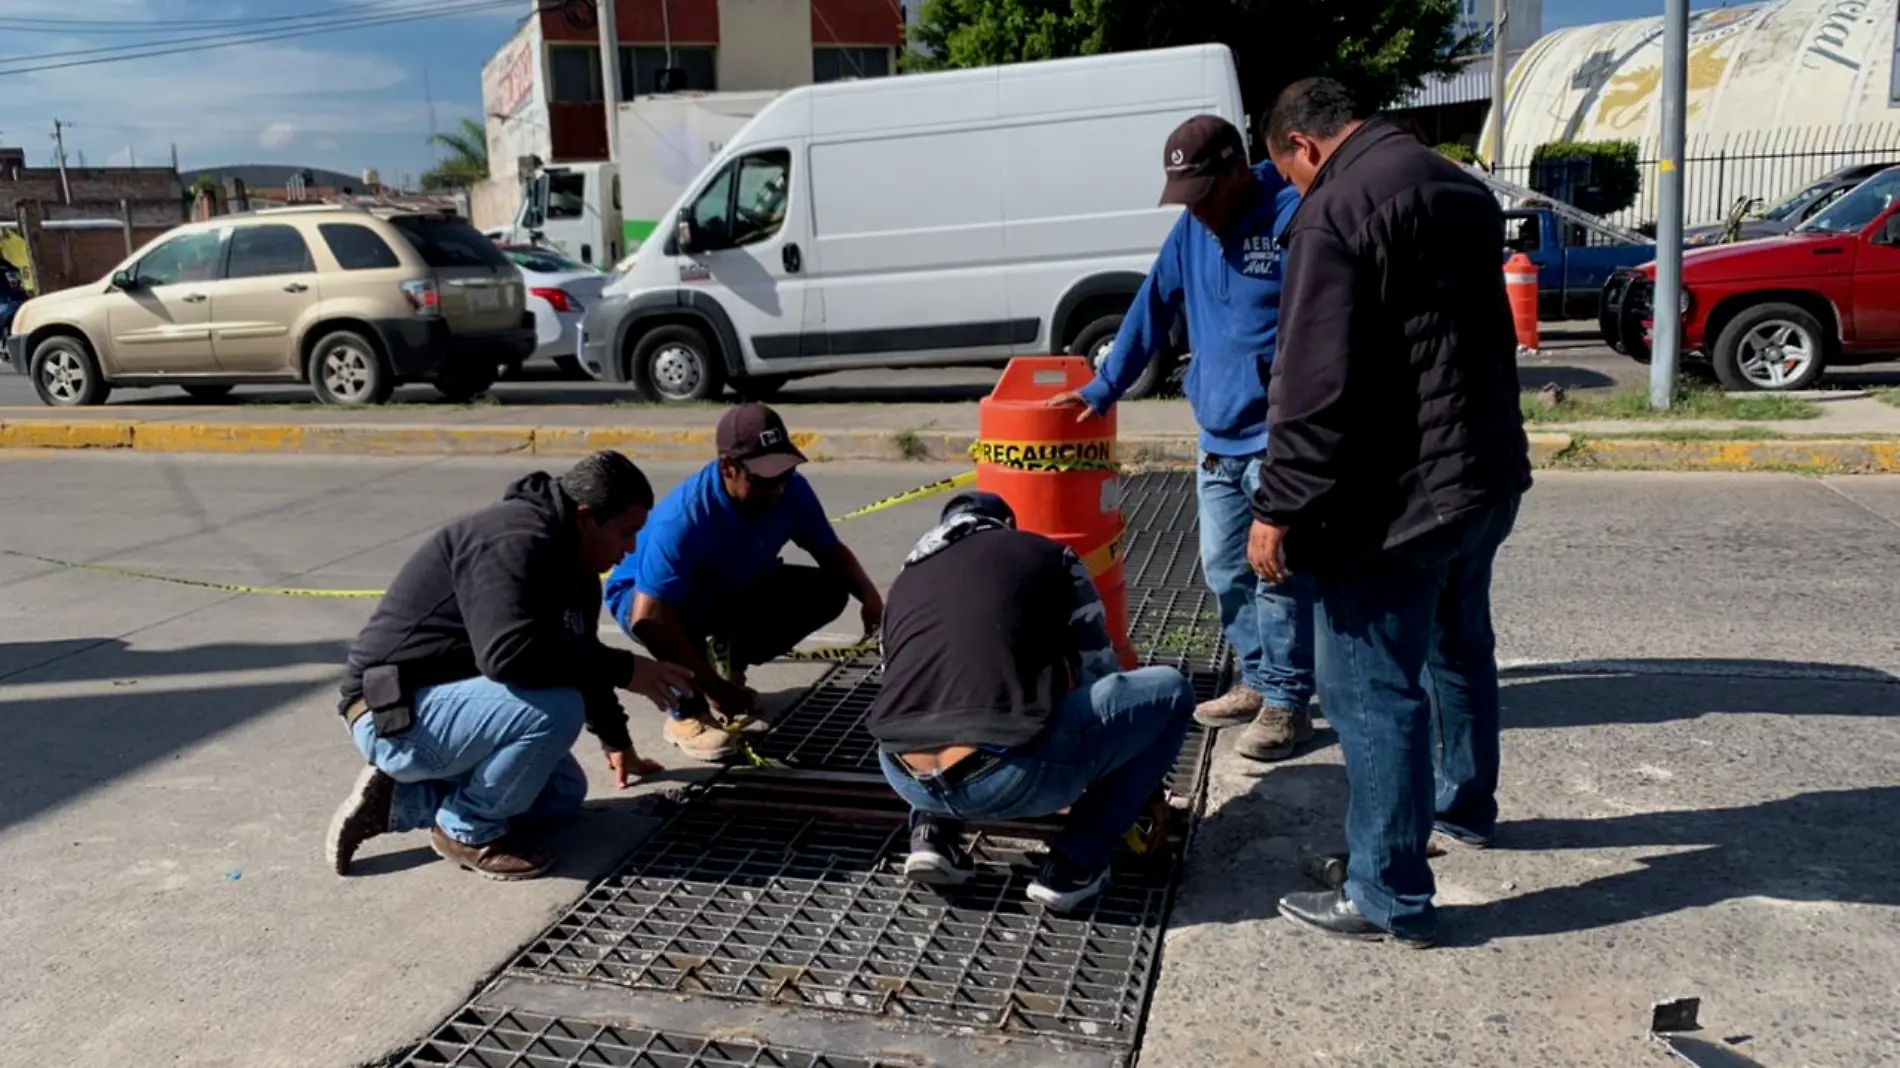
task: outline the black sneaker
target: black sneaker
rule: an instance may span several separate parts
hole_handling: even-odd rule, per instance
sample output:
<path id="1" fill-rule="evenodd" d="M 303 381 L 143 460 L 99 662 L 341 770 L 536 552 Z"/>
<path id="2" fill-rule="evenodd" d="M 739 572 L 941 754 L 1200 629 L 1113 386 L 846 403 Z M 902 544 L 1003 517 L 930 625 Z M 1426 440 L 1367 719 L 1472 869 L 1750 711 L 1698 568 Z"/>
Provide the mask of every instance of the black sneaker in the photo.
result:
<path id="1" fill-rule="evenodd" d="M 1037 877 L 1026 890 L 1027 899 L 1054 912 L 1063 913 L 1071 911 L 1097 895 L 1105 888 L 1109 880 L 1109 871 L 1106 866 L 1092 871 L 1080 867 L 1058 852 L 1051 850 Z"/>
<path id="2" fill-rule="evenodd" d="M 975 864 L 959 842 L 961 824 L 946 820 L 940 820 L 914 813 L 911 820 L 910 849 L 903 868 L 906 877 L 919 884 L 941 887 L 955 887 L 968 882 L 975 874 Z"/>

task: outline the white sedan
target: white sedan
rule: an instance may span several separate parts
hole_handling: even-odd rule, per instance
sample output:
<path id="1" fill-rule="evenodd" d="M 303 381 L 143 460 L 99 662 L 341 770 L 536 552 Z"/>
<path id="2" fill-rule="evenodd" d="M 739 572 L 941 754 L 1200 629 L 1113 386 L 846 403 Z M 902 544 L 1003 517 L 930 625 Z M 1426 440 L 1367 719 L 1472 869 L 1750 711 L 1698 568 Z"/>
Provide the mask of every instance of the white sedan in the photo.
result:
<path id="1" fill-rule="evenodd" d="M 579 328 L 587 305 L 599 299 L 609 276 L 595 268 L 569 259 L 557 251 L 540 246 L 503 244 L 500 251 L 521 271 L 527 294 L 527 308 L 534 314 L 538 344 L 530 360 L 550 359 L 566 376 L 588 378 L 578 360 Z"/>

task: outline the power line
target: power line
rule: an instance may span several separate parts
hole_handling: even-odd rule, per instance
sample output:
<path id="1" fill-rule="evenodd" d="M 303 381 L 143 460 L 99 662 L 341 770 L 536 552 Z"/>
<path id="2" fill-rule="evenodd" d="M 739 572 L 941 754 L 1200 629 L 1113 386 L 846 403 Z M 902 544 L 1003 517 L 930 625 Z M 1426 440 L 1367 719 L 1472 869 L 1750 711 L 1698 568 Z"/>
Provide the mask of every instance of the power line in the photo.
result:
<path id="1" fill-rule="evenodd" d="M 297 13 L 232 19 L 110 20 L 69 19 L 0 15 L 0 28 L 12 32 L 27 32 L 53 34 L 141 34 L 208 29 L 240 30 L 266 24 L 279 24 L 329 19 L 354 12 L 399 13 L 405 8 L 430 0 L 367 0 L 362 2 L 339 5 L 330 9 Z"/>
<path id="2" fill-rule="evenodd" d="M 145 58 L 157 58 L 240 45 L 313 36 L 363 28 L 412 22 L 517 6 L 518 0 L 473 0 L 469 2 L 397 14 L 337 20 L 319 25 L 301 26 L 264 32 L 188 37 L 58 53 L 47 53 L 17 61 L 26 64 L 0 69 L 0 76 L 82 67 Z M 59 62 L 37 62 L 49 58 L 58 58 Z M 92 58 L 67 58 L 86 55 Z"/>

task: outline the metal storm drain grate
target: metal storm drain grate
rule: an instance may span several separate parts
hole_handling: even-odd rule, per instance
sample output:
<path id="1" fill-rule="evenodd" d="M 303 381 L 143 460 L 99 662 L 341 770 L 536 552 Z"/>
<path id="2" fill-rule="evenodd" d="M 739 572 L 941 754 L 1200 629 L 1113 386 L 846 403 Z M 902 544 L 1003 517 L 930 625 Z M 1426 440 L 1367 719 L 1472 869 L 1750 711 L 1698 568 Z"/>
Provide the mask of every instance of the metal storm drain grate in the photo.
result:
<path id="1" fill-rule="evenodd" d="M 849 1013 L 923 1018 L 944 1024 L 1126 1047 L 1133 1044 L 1144 1009 L 1169 897 L 1171 858 L 1119 868 L 1105 893 L 1070 916 L 1053 915 L 1023 898 L 1036 861 L 1008 842 L 979 837 L 974 846 L 979 875 L 947 897 L 909 882 L 899 870 L 908 839 L 902 824 L 774 815 L 755 808 L 700 803 L 685 810 L 510 965 L 516 975 L 611 984 L 637 989 L 778 1003 Z"/>
<path id="2" fill-rule="evenodd" d="M 1159 589 L 1191 589 L 1205 587 L 1201 564 L 1198 532 L 1143 531 L 1130 534 L 1124 561 L 1125 584 L 1131 598 L 1141 591 Z"/>
<path id="3" fill-rule="evenodd" d="M 1198 506 L 1195 485 L 1195 475 L 1191 472 L 1150 472 L 1121 478 L 1121 505 L 1125 523 L 1130 531 L 1173 532 L 1193 532 L 1197 527 Z"/>
<path id="4" fill-rule="evenodd" d="M 876 661 L 864 659 L 838 664 L 774 724 L 770 731 L 750 743 L 752 753 L 769 766 L 781 766 L 788 769 L 882 775 L 876 755 L 876 742 L 864 727 L 864 719 L 881 686 L 881 672 Z M 1168 791 L 1189 797 L 1199 792 L 1205 766 L 1206 732 L 1196 724 L 1191 727 L 1177 763 L 1163 782 Z M 1192 669 L 1185 671 L 1199 701 L 1210 699 L 1224 690 L 1225 675 L 1221 670 Z"/>
<path id="5" fill-rule="evenodd" d="M 1209 591 L 1201 587 L 1130 590 L 1130 639 L 1145 663 L 1174 666 L 1186 673 L 1220 674 L 1225 668 L 1230 654 L 1220 626 L 1217 602 Z"/>
<path id="6" fill-rule="evenodd" d="M 762 1044 L 739 1038 L 715 1038 L 542 1015 L 523 1011 L 471 1006 L 443 1025 L 402 1062 L 402 1066 L 454 1066 L 458 1068 L 884 1068 L 894 1061 L 848 1057 Z"/>

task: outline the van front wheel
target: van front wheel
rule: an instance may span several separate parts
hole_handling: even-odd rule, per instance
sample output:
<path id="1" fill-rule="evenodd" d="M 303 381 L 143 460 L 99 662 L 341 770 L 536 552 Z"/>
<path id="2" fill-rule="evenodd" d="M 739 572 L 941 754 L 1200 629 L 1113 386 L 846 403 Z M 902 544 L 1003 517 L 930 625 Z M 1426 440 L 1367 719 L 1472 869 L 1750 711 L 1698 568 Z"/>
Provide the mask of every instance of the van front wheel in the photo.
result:
<path id="1" fill-rule="evenodd" d="M 654 329 L 641 338 L 633 354 L 631 374 L 634 387 L 642 399 L 652 403 L 701 401 L 716 397 L 724 386 L 722 370 L 709 343 L 700 331 L 686 325 L 666 325 Z"/>
<path id="2" fill-rule="evenodd" d="M 1086 357 L 1095 371 L 1099 374 L 1105 359 L 1113 345 L 1121 326 L 1123 315 L 1118 313 L 1099 317 L 1087 324 L 1077 335 L 1069 347 L 1070 354 Z M 1165 380 L 1171 360 L 1169 353 L 1163 352 L 1156 355 L 1132 385 L 1122 395 L 1123 400 L 1141 399 L 1153 395 Z"/>

